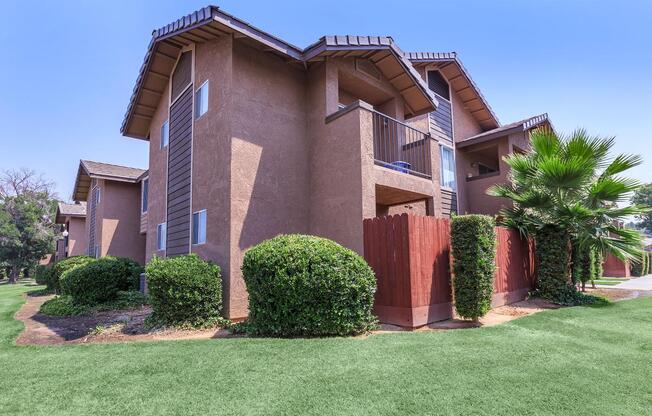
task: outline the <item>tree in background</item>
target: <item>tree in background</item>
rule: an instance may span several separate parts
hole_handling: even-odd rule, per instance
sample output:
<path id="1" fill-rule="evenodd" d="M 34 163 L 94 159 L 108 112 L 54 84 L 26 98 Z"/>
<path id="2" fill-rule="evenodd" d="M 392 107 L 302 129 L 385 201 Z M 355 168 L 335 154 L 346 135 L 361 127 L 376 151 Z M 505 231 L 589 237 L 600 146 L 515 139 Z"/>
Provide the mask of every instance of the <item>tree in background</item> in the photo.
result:
<path id="1" fill-rule="evenodd" d="M 632 203 L 649 208 L 652 208 L 652 183 L 641 186 L 635 193 L 632 198 Z M 636 218 L 641 221 L 637 225 L 644 229 L 648 232 L 652 232 L 652 212 L 647 212 L 636 216 Z"/>
<path id="2" fill-rule="evenodd" d="M 21 272 L 32 267 L 48 253 L 52 252 L 57 234 L 56 227 L 53 220 L 56 210 L 57 200 L 53 190 L 53 184 L 36 175 L 34 171 L 26 169 L 7 171 L 0 173 L 0 264 L 4 264 L 9 269 L 9 283 L 15 283 L 18 279 Z"/>
<path id="3" fill-rule="evenodd" d="M 532 151 L 526 154 L 511 154 L 504 159 L 510 167 L 510 183 L 494 186 L 487 191 L 489 195 L 506 198 L 513 202 L 513 206 L 502 210 L 500 220 L 502 224 L 519 230 L 522 234 L 535 236 L 538 256 L 540 247 L 547 247 L 551 252 L 546 261 L 563 260 L 564 264 L 554 268 L 539 261 L 539 286 L 546 289 L 542 295 L 554 299 L 576 292 L 570 276 L 585 283 L 591 272 L 581 272 L 572 267 L 571 258 L 575 257 L 584 264 L 590 264 L 589 257 L 592 249 L 602 254 L 608 252 L 622 260 L 639 258 L 641 250 L 641 235 L 636 231 L 619 226 L 626 217 L 644 214 L 645 209 L 637 205 L 617 206 L 630 200 L 631 194 L 640 187 L 638 181 L 620 176 L 624 172 L 642 163 L 641 157 L 637 155 L 618 155 L 612 158 L 609 154 L 614 144 L 615 139 L 589 136 L 584 130 L 577 130 L 567 137 L 559 136 L 551 129 L 537 129 L 531 135 Z M 572 246 L 585 253 L 576 256 L 566 255 Z M 541 273 L 547 268 L 551 268 L 551 273 Z"/>

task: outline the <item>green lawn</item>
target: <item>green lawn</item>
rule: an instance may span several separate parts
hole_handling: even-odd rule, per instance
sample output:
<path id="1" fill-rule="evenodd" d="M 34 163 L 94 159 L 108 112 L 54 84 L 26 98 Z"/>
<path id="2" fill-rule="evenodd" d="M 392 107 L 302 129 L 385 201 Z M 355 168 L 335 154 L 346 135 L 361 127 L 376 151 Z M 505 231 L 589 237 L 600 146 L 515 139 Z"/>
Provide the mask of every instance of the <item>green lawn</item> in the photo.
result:
<path id="1" fill-rule="evenodd" d="M 630 279 L 622 278 L 606 278 L 602 277 L 604 278 L 594 280 L 595 284 L 613 286 L 627 281 Z"/>
<path id="2" fill-rule="evenodd" d="M 230 339 L 99 345 L 19 347 L 13 343 L 23 324 L 12 319 L 29 287 L 0 285 L 0 415 L 55 415 L 192 415 L 330 415 L 334 414 L 377 415 L 478 415 L 643 415 L 652 412 L 652 297 L 619 303 L 604 308 L 572 308 L 545 312 L 496 327 L 433 333 L 382 334 L 366 338 L 296 339 Z"/>

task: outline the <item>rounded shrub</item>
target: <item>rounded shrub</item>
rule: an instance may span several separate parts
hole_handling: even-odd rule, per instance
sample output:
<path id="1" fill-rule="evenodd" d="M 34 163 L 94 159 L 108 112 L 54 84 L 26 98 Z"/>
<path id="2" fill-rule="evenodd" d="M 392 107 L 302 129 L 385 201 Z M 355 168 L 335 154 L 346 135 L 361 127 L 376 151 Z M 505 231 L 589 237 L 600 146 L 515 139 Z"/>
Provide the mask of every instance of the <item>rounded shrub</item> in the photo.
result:
<path id="1" fill-rule="evenodd" d="M 242 269 L 249 296 L 249 315 L 246 326 L 248 332 L 254 335 L 285 336 L 308 336 L 347 335 L 365 332 L 375 327 L 376 319 L 372 314 L 376 282 L 374 274 L 363 258 L 354 252 L 328 239 L 304 235 L 283 235 L 262 242 L 245 253 Z"/>
<path id="2" fill-rule="evenodd" d="M 495 220 L 491 217 L 483 215 L 464 215 L 454 217 L 451 222 L 451 248 L 453 259 L 453 266 L 454 278 L 453 283 L 455 302 L 455 307 L 459 315 L 468 319 L 477 319 L 485 315 L 491 308 L 495 270 L 496 243 Z"/>
<path id="3" fill-rule="evenodd" d="M 58 293 L 60 292 L 60 281 L 66 273 L 76 268 L 87 264 L 95 260 L 93 257 L 87 256 L 72 256 L 59 261 L 54 264 L 48 278 L 47 288 Z"/>
<path id="4" fill-rule="evenodd" d="M 105 257 L 98 259 L 94 259 L 86 264 L 68 271 L 60 280 L 61 294 L 71 297 L 74 303 L 81 305 L 94 305 L 115 300 L 119 291 L 135 290 L 143 269 L 139 264 L 128 258 Z"/>
<path id="5" fill-rule="evenodd" d="M 47 285 L 51 278 L 51 274 L 53 270 L 53 267 L 49 265 L 37 265 L 34 270 L 34 277 L 37 284 L 42 285 Z"/>
<path id="6" fill-rule="evenodd" d="M 219 322 L 222 303 L 222 291 L 221 272 L 218 266 L 202 259 L 194 254 L 180 256 L 164 259 L 154 257 L 146 267 L 147 284 L 149 289 L 150 303 L 153 309 L 151 320 L 157 324 L 173 326 L 191 326 L 196 327 L 209 326 Z"/>

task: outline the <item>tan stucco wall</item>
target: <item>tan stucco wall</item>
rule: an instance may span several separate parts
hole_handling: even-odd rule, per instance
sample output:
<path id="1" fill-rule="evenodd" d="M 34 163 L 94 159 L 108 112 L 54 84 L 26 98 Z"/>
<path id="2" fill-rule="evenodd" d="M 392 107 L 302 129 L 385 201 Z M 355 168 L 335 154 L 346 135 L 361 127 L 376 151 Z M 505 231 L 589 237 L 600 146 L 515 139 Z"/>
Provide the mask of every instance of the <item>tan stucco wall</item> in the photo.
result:
<path id="1" fill-rule="evenodd" d="M 113 256 L 128 257 L 142 264 L 145 262 L 145 235 L 140 233 L 140 184 L 126 183 L 114 181 L 104 181 L 104 192 L 100 201 L 101 215 L 96 218 L 101 221 L 102 227 L 100 236 L 101 246 L 101 256 Z"/>
<path id="2" fill-rule="evenodd" d="M 86 223 L 85 218 L 81 218 L 71 217 L 68 222 L 68 230 L 69 234 L 68 245 L 68 255 L 71 256 L 82 255 L 86 254 L 88 248 Z"/>

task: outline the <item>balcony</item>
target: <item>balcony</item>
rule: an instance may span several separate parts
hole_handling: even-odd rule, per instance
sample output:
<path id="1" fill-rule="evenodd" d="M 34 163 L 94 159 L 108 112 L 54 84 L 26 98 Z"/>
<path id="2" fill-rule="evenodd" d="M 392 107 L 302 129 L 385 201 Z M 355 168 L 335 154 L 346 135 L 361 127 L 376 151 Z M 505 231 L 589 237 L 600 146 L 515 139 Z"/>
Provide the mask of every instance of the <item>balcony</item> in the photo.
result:
<path id="1" fill-rule="evenodd" d="M 400 172 L 428 179 L 432 178 L 431 147 L 430 142 L 431 136 L 404 123 L 374 110 L 370 110 L 372 114 L 374 162 L 378 165 Z"/>

